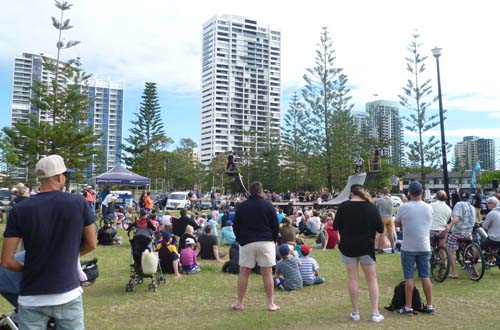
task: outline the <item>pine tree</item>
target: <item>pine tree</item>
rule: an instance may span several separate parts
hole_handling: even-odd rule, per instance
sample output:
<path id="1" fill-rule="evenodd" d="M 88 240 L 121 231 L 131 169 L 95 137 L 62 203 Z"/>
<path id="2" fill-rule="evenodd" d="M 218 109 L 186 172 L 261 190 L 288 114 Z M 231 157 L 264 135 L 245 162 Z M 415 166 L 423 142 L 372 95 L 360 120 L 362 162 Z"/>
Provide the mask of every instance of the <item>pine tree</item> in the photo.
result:
<path id="1" fill-rule="evenodd" d="M 425 178 L 427 173 L 429 173 L 438 166 L 438 162 L 441 157 L 441 152 L 439 146 L 440 141 L 433 136 L 425 140 L 423 134 L 440 124 L 436 119 L 439 114 L 427 115 L 426 110 L 438 97 L 432 97 L 431 79 L 423 80 L 422 76 L 426 70 L 425 61 L 427 57 L 420 54 L 419 49 L 422 45 L 419 41 L 419 34 L 415 32 L 412 40 L 407 48 L 411 55 L 405 58 L 407 62 L 406 70 L 410 73 L 411 77 L 403 88 L 404 94 L 399 96 L 400 104 L 412 112 L 409 117 L 403 117 L 408 124 L 405 128 L 418 134 L 417 140 L 412 142 L 407 145 L 409 149 L 406 154 L 409 162 L 410 167 L 418 168 L 421 175 L 421 182 L 425 187 Z"/>
<path id="2" fill-rule="evenodd" d="M 44 69 L 54 74 L 55 78 L 51 79 L 49 84 L 43 84 L 39 81 L 34 81 L 32 104 L 37 112 L 28 116 L 28 121 L 18 122 L 11 128 L 4 128 L 6 142 L 2 147 L 5 153 L 5 157 L 9 165 L 27 168 L 27 181 L 30 185 L 35 183 L 34 168 L 36 163 L 41 156 L 53 154 L 59 154 L 65 159 L 66 167 L 76 169 L 75 179 L 81 179 L 86 168 L 98 152 L 93 146 L 100 136 L 94 135 L 92 127 L 86 125 L 89 106 L 88 96 L 85 92 L 90 76 L 83 71 L 79 58 L 62 63 L 59 58 L 61 50 L 77 45 L 79 41 L 62 42 L 62 31 L 72 28 L 69 19 L 63 20 L 64 12 L 70 9 L 72 5 L 65 2 L 56 1 L 56 6 L 61 12 L 61 20 L 52 17 L 54 27 L 59 31 L 59 39 L 57 43 L 58 55 L 56 60 L 43 56 L 43 63 Z M 40 121 L 40 114 L 52 119 L 49 121 Z"/>
<path id="3" fill-rule="evenodd" d="M 319 167 L 326 168 L 328 189 L 332 192 L 334 181 L 333 176 L 334 158 L 352 159 L 352 151 L 347 152 L 341 144 L 348 139 L 341 137 L 342 130 L 348 130 L 346 134 L 355 134 L 355 130 L 352 131 L 348 120 L 335 124 L 335 120 L 350 116 L 350 111 L 353 107 L 349 103 L 350 99 L 348 95 L 350 91 L 346 86 L 348 80 L 342 69 L 334 66 L 335 59 L 332 41 L 327 28 L 323 27 L 320 37 L 314 68 L 308 68 L 304 78 L 307 84 L 302 91 L 304 99 L 308 105 L 307 117 L 309 125 L 310 139 L 315 151 L 321 154 Z M 338 111 L 337 118 L 333 115 Z M 343 127 L 344 123 L 349 125 Z M 338 146 L 335 139 L 338 139 Z"/>
<path id="4" fill-rule="evenodd" d="M 132 121 L 133 126 L 130 130 L 130 136 L 124 140 L 128 143 L 123 146 L 124 155 L 123 156 L 125 163 L 135 171 L 149 177 L 151 173 L 151 169 L 155 153 L 165 150 L 172 141 L 165 134 L 164 125 L 161 119 L 161 108 L 159 104 L 159 96 L 158 98 L 156 83 L 150 82 L 146 82 L 140 105 L 139 112 L 135 113 L 136 119 Z"/>

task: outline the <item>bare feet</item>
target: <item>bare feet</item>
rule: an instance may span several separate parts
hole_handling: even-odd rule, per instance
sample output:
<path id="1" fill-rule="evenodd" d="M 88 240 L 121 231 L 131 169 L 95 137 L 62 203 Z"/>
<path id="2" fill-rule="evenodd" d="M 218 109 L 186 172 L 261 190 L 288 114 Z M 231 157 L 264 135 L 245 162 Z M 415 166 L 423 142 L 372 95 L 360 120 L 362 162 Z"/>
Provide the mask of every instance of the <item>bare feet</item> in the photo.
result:
<path id="1" fill-rule="evenodd" d="M 275 304 L 271 304 L 273 305 L 268 306 L 268 311 L 273 312 L 278 311 L 280 308 L 281 307 Z"/>
<path id="2" fill-rule="evenodd" d="M 231 304 L 231 308 L 236 311 L 243 311 L 244 308 L 243 305 L 241 305 L 237 303 L 236 303 L 232 305 Z"/>

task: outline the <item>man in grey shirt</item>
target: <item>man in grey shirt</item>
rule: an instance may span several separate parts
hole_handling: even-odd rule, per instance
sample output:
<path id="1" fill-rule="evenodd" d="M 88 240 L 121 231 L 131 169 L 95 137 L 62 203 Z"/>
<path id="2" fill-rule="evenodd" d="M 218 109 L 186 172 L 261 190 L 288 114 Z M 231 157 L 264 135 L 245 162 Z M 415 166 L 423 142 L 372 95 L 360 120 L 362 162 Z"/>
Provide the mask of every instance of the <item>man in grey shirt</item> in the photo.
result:
<path id="1" fill-rule="evenodd" d="M 432 304 L 432 285 L 429 277 L 430 269 L 429 263 L 431 254 L 429 234 L 433 216 L 432 209 L 430 205 L 422 201 L 422 195 L 423 187 L 418 181 L 414 181 L 409 184 L 410 201 L 399 208 L 395 221 L 397 227 L 402 227 L 403 233 L 403 240 L 401 250 L 401 258 L 405 282 L 405 306 L 396 312 L 407 315 L 413 315 L 412 302 L 414 283 L 414 265 L 417 265 L 418 274 L 421 281 L 427 304 L 424 308 L 424 311 L 430 314 L 434 314 L 434 308 Z"/>
<path id="2" fill-rule="evenodd" d="M 378 209 L 383 221 L 384 227 L 384 234 L 378 234 L 377 245 L 378 252 L 382 252 L 384 244 L 384 235 L 387 235 L 391 246 L 391 253 L 394 253 L 395 240 L 394 237 L 394 226 L 392 217 L 393 207 L 393 202 L 389 194 L 389 189 L 386 187 L 384 187 L 382 196 L 376 200 L 375 204 Z"/>

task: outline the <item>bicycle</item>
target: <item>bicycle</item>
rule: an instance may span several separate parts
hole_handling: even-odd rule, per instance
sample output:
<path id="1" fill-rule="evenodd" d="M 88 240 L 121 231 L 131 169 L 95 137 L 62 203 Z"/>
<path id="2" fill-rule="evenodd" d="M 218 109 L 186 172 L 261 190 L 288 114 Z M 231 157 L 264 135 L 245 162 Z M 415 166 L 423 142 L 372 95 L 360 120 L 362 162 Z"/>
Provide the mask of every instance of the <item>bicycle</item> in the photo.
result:
<path id="1" fill-rule="evenodd" d="M 125 215 L 122 214 L 118 215 L 116 213 L 114 217 L 104 217 L 100 219 L 99 223 L 99 227 L 101 228 L 106 224 L 110 225 L 113 227 L 120 228 L 124 228 L 122 229 L 127 230 L 129 228 L 130 224 L 128 220 Z"/>
<path id="2" fill-rule="evenodd" d="M 473 242 L 471 239 L 458 239 L 458 248 L 456 252 L 456 260 L 464 270 L 467 275 L 471 280 L 475 281 L 479 281 L 483 277 L 485 270 L 486 264 L 484 256 L 478 244 Z"/>
<path id="3" fill-rule="evenodd" d="M 430 266 L 431 274 L 434 280 L 438 282 L 443 282 L 447 277 L 449 273 L 450 268 L 450 264 L 449 255 L 448 249 L 442 246 L 439 246 L 439 237 L 435 236 L 431 239 L 431 253 Z"/>

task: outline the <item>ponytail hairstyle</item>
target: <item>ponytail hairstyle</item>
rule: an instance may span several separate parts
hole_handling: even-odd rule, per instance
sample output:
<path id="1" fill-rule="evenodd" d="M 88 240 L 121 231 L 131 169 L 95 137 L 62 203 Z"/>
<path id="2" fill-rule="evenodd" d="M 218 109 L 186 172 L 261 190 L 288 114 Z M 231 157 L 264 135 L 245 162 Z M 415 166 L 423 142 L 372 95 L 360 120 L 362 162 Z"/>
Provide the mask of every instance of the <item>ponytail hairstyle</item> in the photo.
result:
<path id="1" fill-rule="evenodd" d="M 352 194 L 359 197 L 365 201 L 373 204 L 373 200 L 369 194 L 364 190 L 362 185 L 358 184 L 355 184 L 351 186 L 351 191 L 350 189 L 351 194 Z"/>

